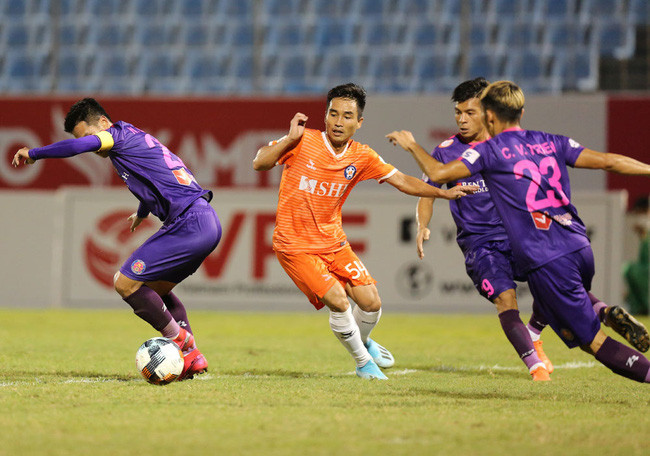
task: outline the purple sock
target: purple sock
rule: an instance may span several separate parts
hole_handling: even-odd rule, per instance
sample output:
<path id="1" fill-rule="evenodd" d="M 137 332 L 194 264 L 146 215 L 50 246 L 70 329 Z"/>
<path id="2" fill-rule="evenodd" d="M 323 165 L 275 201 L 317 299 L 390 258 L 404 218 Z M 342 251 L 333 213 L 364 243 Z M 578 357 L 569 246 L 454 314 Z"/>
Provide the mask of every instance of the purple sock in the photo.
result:
<path id="1" fill-rule="evenodd" d="M 186 310 L 183 304 L 173 292 L 171 292 L 163 297 L 162 296 L 162 300 L 173 317 L 178 324 L 189 332 L 193 334 L 189 321 Z"/>
<path id="2" fill-rule="evenodd" d="M 501 325 L 506 336 L 520 357 L 529 369 L 534 365 L 541 362 L 535 350 L 529 333 L 520 318 L 518 310 L 512 309 L 503 312 L 498 315 L 500 320 Z"/>
<path id="3" fill-rule="evenodd" d="M 157 293 L 145 285 L 143 285 L 135 292 L 123 299 L 133 308 L 135 314 L 149 324 L 158 331 L 162 331 L 170 322 L 173 318 L 171 314 L 165 307 L 163 301 Z"/>
<path id="4" fill-rule="evenodd" d="M 608 307 L 606 303 L 603 302 L 590 292 L 588 292 L 588 295 L 592 304 L 594 311 L 598 316 L 600 321 L 604 323 L 605 313 L 605 309 Z"/>
<path id="5" fill-rule="evenodd" d="M 548 324 L 545 318 L 539 309 L 539 307 L 536 301 L 533 301 L 532 309 L 532 313 L 529 322 L 527 326 L 529 330 L 538 335 L 541 334 L 542 331 Z"/>
<path id="6" fill-rule="evenodd" d="M 607 337 L 598 351 L 595 356 L 597 360 L 616 373 L 623 376 L 639 382 L 650 383 L 650 361 L 643 355 L 639 352 L 618 342 L 611 338 Z"/>

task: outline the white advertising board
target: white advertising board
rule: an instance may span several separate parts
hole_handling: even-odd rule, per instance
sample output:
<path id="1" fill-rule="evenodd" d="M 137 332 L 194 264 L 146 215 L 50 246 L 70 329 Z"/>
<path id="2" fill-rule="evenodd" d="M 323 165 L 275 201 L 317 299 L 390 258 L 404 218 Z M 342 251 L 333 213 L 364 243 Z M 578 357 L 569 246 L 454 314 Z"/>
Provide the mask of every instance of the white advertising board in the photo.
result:
<path id="1" fill-rule="evenodd" d="M 352 193 L 344 207 L 344 226 L 349 241 L 378 284 L 384 307 L 389 311 L 492 312 L 492 306 L 477 294 L 465 273 L 462 255 L 454 240 L 456 230 L 445 200 L 436 201 L 431 227 L 432 235 L 425 248 L 425 260 L 418 260 L 415 251 L 415 207 L 417 199 L 399 193 L 359 190 Z M 276 197 L 275 191 L 218 191 L 212 203 L 219 215 L 223 229 L 222 242 L 198 271 L 177 287 L 177 294 L 192 308 L 246 310 L 303 310 L 312 307 L 280 268 L 271 247 Z M 159 223 L 150 223 L 131 234 L 126 219 L 136 208 L 136 201 L 128 192 L 116 190 L 68 189 L 63 191 L 63 248 L 59 250 L 60 278 L 53 283 L 60 283 L 59 305 L 77 307 L 104 307 L 119 304 L 119 298 L 111 286 L 112 276 L 136 246 L 157 229 Z M 574 194 L 574 201 L 589 230 L 598 268 L 593 290 L 596 295 L 612 303 L 620 302 L 621 290 L 620 271 L 623 229 L 624 194 Z M 524 284 L 519 290 L 522 311 L 530 310 L 530 297 Z"/>

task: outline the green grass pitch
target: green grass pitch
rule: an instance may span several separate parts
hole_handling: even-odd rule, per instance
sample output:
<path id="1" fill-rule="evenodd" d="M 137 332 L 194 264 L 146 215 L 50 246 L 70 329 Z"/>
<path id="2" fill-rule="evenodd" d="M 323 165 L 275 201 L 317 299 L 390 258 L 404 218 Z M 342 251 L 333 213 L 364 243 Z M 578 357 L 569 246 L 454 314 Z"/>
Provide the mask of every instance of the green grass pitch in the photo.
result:
<path id="1" fill-rule="evenodd" d="M 389 382 L 367 381 L 355 377 L 353 361 L 331 333 L 326 313 L 248 313 L 190 312 L 197 342 L 210 363 L 209 373 L 191 380 L 160 387 L 147 384 L 134 369 L 134 354 L 141 342 L 157 334 L 124 308 L 116 311 L 0 310 L 0 406 L 0 455 L 220 455 L 326 455 L 357 454 L 380 455 L 645 455 L 650 454 L 650 387 L 615 375 L 578 349 L 569 351 L 549 329 L 543 334 L 546 352 L 557 367 L 550 383 L 534 384 L 504 336 L 495 315 L 413 315 L 385 313 L 373 337 L 394 352 L 397 366 L 387 371 Z"/>

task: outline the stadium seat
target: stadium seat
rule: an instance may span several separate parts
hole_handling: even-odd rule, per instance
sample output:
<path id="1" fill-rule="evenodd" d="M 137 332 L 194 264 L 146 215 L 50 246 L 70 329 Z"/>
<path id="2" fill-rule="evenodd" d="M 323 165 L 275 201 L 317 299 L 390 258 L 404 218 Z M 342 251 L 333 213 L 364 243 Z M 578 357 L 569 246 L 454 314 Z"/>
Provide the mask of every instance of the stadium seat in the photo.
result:
<path id="1" fill-rule="evenodd" d="M 118 22 L 109 22 L 105 23 L 101 23 L 88 28 L 87 43 L 101 48 L 112 46 L 122 47 L 127 45 L 131 40 L 132 31 L 130 25 Z"/>
<path id="2" fill-rule="evenodd" d="M 628 20 L 632 23 L 638 25 L 650 25 L 650 3 L 646 0 L 630 0 L 630 6 L 628 16 Z"/>
<path id="3" fill-rule="evenodd" d="M 348 45 L 352 45 L 354 36 L 355 23 L 347 19 L 337 20 L 339 19 L 323 19 L 315 25 L 315 43 L 321 52 L 329 52 L 330 48 Z"/>
<path id="4" fill-rule="evenodd" d="M 187 22 L 188 21 L 196 20 L 202 17 L 206 11 L 204 9 L 204 5 L 202 0 L 184 0 L 180 3 L 182 4 L 180 12 Z M 142 2 L 155 3 L 150 0 L 141 0 Z"/>
<path id="5" fill-rule="evenodd" d="M 378 21 L 382 21 L 386 19 L 385 10 L 387 10 L 388 5 L 388 1 L 384 0 L 360 0 L 354 3 L 358 6 L 354 13 L 356 17 L 368 24 L 373 23 Z"/>
<path id="6" fill-rule="evenodd" d="M 600 55 L 607 57 L 614 57 L 620 60 L 629 58 L 633 55 L 635 46 L 635 33 L 633 29 L 622 24 L 611 23 L 597 25 L 596 32 Z"/>
<path id="7" fill-rule="evenodd" d="M 482 76 L 490 80 L 500 79 L 503 75 L 504 56 L 494 49 L 471 49 L 466 58 L 469 78 L 473 78 Z"/>

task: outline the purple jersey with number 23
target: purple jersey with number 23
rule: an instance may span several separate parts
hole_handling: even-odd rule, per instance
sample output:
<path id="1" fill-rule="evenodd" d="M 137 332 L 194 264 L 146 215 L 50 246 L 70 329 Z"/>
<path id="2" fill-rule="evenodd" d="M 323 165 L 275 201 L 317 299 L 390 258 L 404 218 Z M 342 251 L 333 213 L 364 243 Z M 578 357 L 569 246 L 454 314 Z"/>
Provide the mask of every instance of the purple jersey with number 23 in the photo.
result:
<path id="1" fill-rule="evenodd" d="M 578 250 L 590 244 L 584 224 L 578 216 L 576 208 L 570 202 L 571 193 L 567 165 L 573 167 L 584 147 L 568 137 L 541 132 L 514 128 L 506 130 L 489 140 L 465 151 L 460 158 L 472 174 L 481 173 L 490 189 L 490 193 L 510 239 L 517 269 L 524 273 L 541 266 L 559 257 Z"/>

